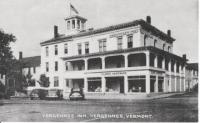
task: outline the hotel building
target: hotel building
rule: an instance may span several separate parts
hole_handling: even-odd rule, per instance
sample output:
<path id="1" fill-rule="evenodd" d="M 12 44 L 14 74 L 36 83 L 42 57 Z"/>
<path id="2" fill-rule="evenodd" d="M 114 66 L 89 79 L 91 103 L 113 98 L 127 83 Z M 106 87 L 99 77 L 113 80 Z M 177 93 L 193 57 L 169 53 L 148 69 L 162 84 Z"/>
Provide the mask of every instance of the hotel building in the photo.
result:
<path id="1" fill-rule="evenodd" d="M 54 37 L 48 41 L 41 42 L 41 73 L 48 75 L 50 82 L 50 88 L 56 88 L 63 89 L 65 98 L 67 98 L 70 92 L 71 88 L 83 88 L 87 99 L 87 95 L 101 95 L 105 96 L 110 94 L 115 95 L 129 95 L 140 94 L 147 95 L 151 93 L 180 92 L 185 91 L 185 83 L 186 55 L 178 56 L 173 53 L 173 44 L 175 40 L 171 35 L 171 31 L 169 30 L 165 33 L 155 27 L 151 23 L 151 17 L 147 16 L 145 21 L 141 19 L 97 29 L 89 28 L 91 29 L 86 29 L 86 19 L 78 15 L 73 15 L 65 19 L 67 27 L 66 34 L 58 34 L 58 26 L 54 26 Z"/>

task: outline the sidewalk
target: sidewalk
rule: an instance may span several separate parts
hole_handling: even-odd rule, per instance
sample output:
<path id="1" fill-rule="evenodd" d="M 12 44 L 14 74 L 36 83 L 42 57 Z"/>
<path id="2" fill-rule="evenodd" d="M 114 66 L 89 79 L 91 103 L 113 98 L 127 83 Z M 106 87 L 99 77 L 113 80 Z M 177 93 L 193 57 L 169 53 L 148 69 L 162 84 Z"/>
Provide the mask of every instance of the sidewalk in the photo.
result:
<path id="1" fill-rule="evenodd" d="M 183 93 L 165 93 L 167 94 L 153 95 L 153 94 L 146 97 L 134 99 L 123 99 L 117 98 L 119 99 L 114 98 L 108 99 L 88 99 L 87 96 L 85 101 L 70 101 L 69 99 L 59 100 L 31 100 L 28 98 L 21 98 L 23 99 L 18 98 L 12 99 L 12 98 L 9 100 L 0 100 L 0 105 L 9 104 L 72 104 L 83 103 L 87 102 L 86 103 L 95 101 L 96 102 L 130 102 L 146 100 L 153 100 L 162 98 L 166 98 L 172 96 L 185 94 Z"/>

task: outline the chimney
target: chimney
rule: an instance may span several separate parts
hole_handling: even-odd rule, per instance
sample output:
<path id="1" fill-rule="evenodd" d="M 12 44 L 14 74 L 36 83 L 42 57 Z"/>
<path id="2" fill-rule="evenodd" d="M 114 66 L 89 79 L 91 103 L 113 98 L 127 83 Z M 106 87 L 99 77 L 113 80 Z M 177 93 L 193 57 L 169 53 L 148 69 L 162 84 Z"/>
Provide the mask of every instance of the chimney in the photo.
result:
<path id="1" fill-rule="evenodd" d="M 146 22 L 149 24 L 151 24 L 151 17 L 149 16 L 146 17 Z"/>
<path id="2" fill-rule="evenodd" d="M 58 36 L 58 26 L 54 25 L 54 38 L 57 38 Z"/>
<path id="3" fill-rule="evenodd" d="M 183 54 L 182 57 L 185 61 L 187 59 L 186 54 Z"/>
<path id="4" fill-rule="evenodd" d="M 171 30 L 167 30 L 167 34 L 170 38 L 171 36 Z"/>
<path id="5" fill-rule="evenodd" d="M 22 52 L 20 50 L 19 55 L 19 60 L 21 60 L 23 56 L 22 57 Z"/>

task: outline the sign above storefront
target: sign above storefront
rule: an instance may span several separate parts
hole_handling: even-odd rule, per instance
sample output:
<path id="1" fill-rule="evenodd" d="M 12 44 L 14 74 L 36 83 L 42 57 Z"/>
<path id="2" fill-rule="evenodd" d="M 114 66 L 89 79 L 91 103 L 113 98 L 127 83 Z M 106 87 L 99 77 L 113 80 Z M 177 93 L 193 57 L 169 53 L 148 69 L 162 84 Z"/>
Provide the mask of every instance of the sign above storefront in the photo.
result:
<path id="1" fill-rule="evenodd" d="M 110 38 L 117 37 L 125 35 L 130 35 L 138 32 L 138 30 L 133 30 L 131 31 L 123 32 L 110 35 Z"/>
<path id="2" fill-rule="evenodd" d="M 122 75 L 126 75 L 126 72 L 122 71 L 118 72 L 105 72 L 101 74 L 104 76 L 113 76 Z"/>

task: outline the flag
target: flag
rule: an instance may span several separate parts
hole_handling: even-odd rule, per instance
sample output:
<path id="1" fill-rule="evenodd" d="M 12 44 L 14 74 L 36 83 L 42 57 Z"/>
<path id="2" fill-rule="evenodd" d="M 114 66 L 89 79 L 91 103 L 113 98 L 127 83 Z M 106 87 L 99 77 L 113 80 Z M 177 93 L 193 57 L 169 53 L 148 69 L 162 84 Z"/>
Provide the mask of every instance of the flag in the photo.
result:
<path id="1" fill-rule="evenodd" d="M 76 14 L 80 14 L 79 13 L 76 9 L 71 3 L 70 5 L 70 11 L 74 11 Z"/>

